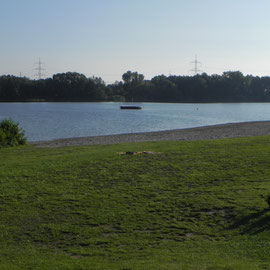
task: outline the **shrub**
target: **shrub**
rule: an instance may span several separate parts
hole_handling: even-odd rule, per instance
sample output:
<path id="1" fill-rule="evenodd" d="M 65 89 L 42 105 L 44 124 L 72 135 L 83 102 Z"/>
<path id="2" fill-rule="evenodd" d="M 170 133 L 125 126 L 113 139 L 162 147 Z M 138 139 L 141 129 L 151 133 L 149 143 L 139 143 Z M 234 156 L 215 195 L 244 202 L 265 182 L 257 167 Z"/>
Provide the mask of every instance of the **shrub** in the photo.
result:
<path id="1" fill-rule="evenodd" d="M 24 133 L 24 131 L 20 129 L 18 124 L 13 122 L 11 119 L 5 119 L 0 122 L 0 146 L 14 146 L 26 144 L 26 139 Z"/>

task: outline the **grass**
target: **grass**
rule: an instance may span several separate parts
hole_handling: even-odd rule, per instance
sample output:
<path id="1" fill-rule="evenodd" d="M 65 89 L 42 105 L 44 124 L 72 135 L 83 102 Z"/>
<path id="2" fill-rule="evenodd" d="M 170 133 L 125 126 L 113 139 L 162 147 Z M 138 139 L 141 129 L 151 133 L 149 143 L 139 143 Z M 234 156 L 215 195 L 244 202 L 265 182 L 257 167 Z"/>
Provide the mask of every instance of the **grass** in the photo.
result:
<path id="1" fill-rule="evenodd" d="M 193 142 L 164 142 L 42 149 L 26 146 L 0 149 L 0 269 L 176 269 L 199 270 L 244 270 L 270 269 L 270 213 L 266 199 L 270 191 L 270 136 Z M 128 151 L 153 151 L 157 154 L 122 155 L 118 153 Z"/>

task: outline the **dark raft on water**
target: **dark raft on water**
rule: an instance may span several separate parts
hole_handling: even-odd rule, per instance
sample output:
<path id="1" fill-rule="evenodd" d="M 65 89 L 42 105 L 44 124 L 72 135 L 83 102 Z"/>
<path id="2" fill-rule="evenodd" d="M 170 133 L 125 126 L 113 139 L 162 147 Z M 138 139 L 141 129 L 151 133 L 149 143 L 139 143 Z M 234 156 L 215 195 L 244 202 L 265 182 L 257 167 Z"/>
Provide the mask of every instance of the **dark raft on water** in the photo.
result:
<path id="1" fill-rule="evenodd" d="M 124 111 L 124 109 L 131 110 L 139 110 L 143 108 L 141 106 L 131 105 L 123 105 L 119 107 L 121 108 L 119 109 L 123 109 Z"/>

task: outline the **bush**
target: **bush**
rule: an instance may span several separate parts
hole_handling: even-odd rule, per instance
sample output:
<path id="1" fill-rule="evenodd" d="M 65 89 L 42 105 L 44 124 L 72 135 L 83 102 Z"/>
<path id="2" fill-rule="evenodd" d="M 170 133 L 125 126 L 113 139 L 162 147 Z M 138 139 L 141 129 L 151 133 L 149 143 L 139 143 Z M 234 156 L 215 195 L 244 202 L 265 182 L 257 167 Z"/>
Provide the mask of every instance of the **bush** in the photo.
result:
<path id="1" fill-rule="evenodd" d="M 20 129 L 18 124 L 13 122 L 11 119 L 5 119 L 0 122 L 0 146 L 14 146 L 26 144 L 26 139 L 24 133 L 24 131 Z"/>

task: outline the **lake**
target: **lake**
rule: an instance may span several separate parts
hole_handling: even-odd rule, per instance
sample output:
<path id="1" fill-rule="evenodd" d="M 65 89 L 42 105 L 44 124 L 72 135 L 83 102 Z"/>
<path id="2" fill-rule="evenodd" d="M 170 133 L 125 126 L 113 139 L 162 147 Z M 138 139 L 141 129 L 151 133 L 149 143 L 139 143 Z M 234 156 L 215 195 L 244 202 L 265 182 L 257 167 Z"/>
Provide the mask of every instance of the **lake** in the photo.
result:
<path id="1" fill-rule="evenodd" d="M 33 141 L 49 140 L 53 139 L 116 134 L 166 130 L 187 128 L 226 123 L 252 121 L 261 121 L 270 120 L 270 103 L 225 103 L 203 104 L 182 104 L 160 103 L 135 103 L 142 106 L 142 110 L 120 110 L 120 106 L 124 103 L 112 102 L 86 103 L 56 103 L 42 102 L 40 103 L 0 103 L 0 120 L 6 118 L 10 118 L 19 123 L 25 133 L 28 140 Z"/>

